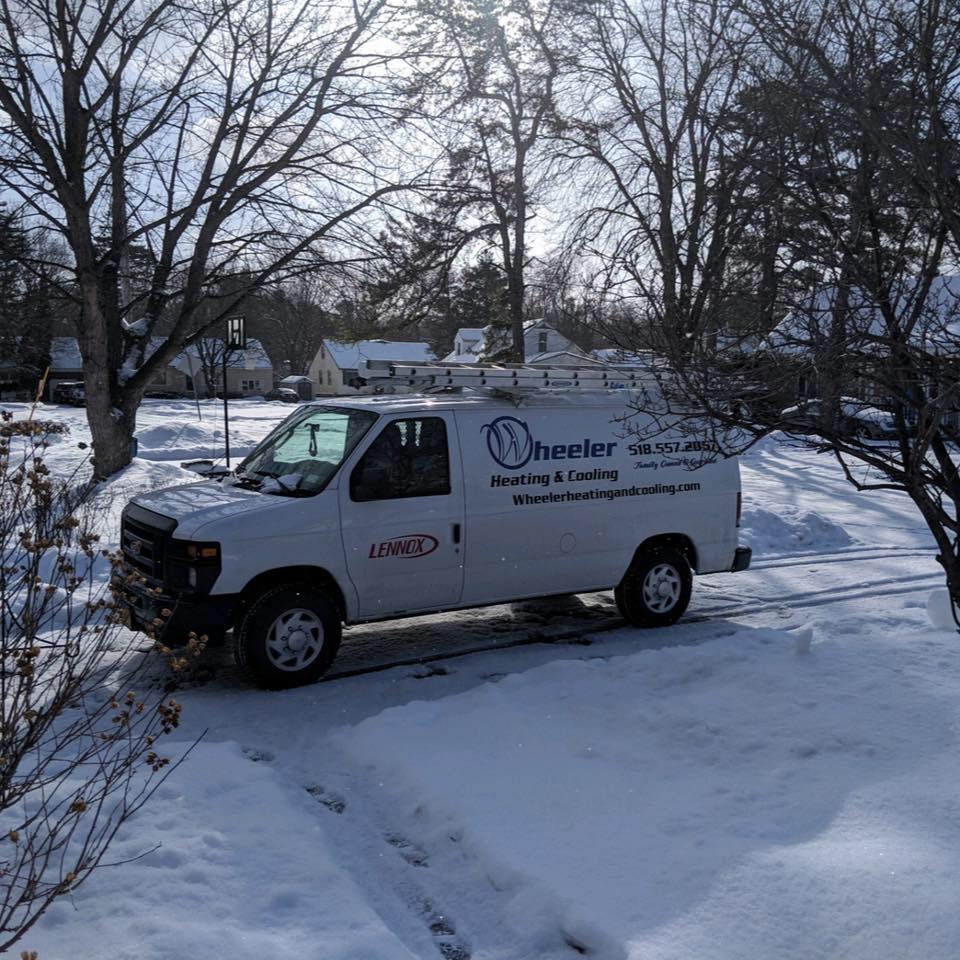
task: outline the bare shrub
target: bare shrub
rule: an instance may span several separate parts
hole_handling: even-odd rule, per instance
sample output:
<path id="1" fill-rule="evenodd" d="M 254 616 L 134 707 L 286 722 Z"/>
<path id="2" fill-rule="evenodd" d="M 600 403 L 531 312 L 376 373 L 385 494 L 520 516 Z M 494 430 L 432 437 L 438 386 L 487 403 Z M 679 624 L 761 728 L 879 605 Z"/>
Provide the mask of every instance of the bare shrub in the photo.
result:
<path id="1" fill-rule="evenodd" d="M 157 740 L 179 726 L 181 705 L 152 690 L 147 672 L 156 662 L 132 646 L 134 636 L 121 629 L 107 583 L 116 558 L 99 547 L 87 484 L 78 485 L 73 478 L 54 478 L 43 459 L 49 442 L 42 431 L 0 431 L 0 953 L 19 940 L 57 898 L 73 891 L 101 865 L 119 828 L 146 802 L 179 761 L 161 754 Z M 4 428 L 13 423 L 4 413 Z"/>

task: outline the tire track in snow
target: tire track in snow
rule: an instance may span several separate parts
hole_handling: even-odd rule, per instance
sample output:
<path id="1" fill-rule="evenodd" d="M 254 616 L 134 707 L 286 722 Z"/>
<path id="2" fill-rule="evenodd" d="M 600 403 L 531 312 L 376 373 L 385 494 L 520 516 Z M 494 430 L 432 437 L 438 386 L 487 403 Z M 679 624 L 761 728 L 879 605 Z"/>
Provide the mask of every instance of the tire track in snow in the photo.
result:
<path id="1" fill-rule="evenodd" d="M 913 559 L 932 558 L 936 551 L 932 545 L 930 549 L 914 552 L 905 552 L 900 548 L 861 548 L 845 549 L 819 554 L 811 554 L 771 556 L 751 564 L 750 571 L 786 568 L 796 566 L 816 566 L 832 563 L 846 563 L 863 560 L 898 559 Z"/>
<path id="2" fill-rule="evenodd" d="M 780 609 L 800 609 L 806 607 L 913 593 L 919 588 L 934 588 L 942 582 L 942 575 L 934 571 L 923 573 L 833 586 L 814 591 L 809 590 L 775 597 L 752 597 L 745 602 L 737 600 L 700 605 L 681 620 L 680 625 L 710 622 L 718 618 L 745 617 Z M 414 656 L 328 673 L 321 682 L 330 682 L 377 673 L 400 667 L 417 667 L 517 647 L 568 643 L 590 645 L 592 636 L 628 628 L 622 618 L 615 612 L 609 615 L 606 610 L 614 610 L 612 601 L 599 611 L 595 622 L 549 632 L 527 630 L 518 636 L 501 638 L 497 642 L 478 644 L 440 653 Z M 856 556 L 849 558 L 847 562 L 880 558 Z M 814 560 L 804 565 L 817 566 L 823 560 Z M 438 674 L 438 671 L 429 671 L 423 678 Z M 928 557 L 926 552 L 917 556 Z"/>

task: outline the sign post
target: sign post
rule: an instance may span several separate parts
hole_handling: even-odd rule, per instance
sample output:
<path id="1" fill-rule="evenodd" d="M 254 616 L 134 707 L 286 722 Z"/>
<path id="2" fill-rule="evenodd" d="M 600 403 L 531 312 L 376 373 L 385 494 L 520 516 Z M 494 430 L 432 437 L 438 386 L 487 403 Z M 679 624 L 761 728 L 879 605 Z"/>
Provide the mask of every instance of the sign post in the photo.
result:
<path id="1" fill-rule="evenodd" d="M 227 330 L 223 353 L 223 385 L 225 460 L 225 465 L 229 472 L 230 465 L 229 422 L 227 377 L 228 363 L 228 357 L 233 350 L 246 350 L 245 316 L 239 315 L 226 318 Z"/>

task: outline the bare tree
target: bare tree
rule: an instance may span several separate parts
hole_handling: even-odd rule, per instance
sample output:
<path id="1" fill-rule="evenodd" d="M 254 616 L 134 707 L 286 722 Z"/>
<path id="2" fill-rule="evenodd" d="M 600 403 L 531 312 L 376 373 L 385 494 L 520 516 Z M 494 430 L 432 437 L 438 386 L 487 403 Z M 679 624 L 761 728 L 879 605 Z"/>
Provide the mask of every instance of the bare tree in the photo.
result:
<path id="1" fill-rule="evenodd" d="M 63 426 L 29 420 L 15 422 L 5 413 L 0 428 L 0 837 L 0 953 L 23 937 L 57 898 L 67 896 L 103 865 L 116 831 L 144 805 L 176 764 L 161 754 L 158 738 L 178 727 L 180 704 L 158 692 L 149 671 L 152 662 L 133 647 L 132 633 L 122 637 L 102 573 L 112 569 L 94 531 L 103 518 L 86 496 L 91 486 L 81 477 L 53 479 L 42 458 L 51 432 Z"/>
<path id="2" fill-rule="evenodd" d="M 303 276 L 279 288 L 272 288 L 257 299 L 257 311 L 259 326 L 263 333 L 263 339 L 276 367 L 291 375 L 307 375 L 312 361 L 327 330 L 327 319 L 332 307 L 333 293 L 326 282 L 315 276 Z"/>
<path id="3" fill-rule="evenodd" d="M 0 0 L 0 106 L 3 112 L 1 182 L 25 214 L 58 230 L 70 251 L 96 474 L 107 477 L 128 463 L 138 403 L 155 374 L 209 325 L 234 310 L 234 303 L 221 301 L 212 321 L 200 309 L 227 279 L 244 276 L 237 299 L 269 282 L 314 265 L 321 242 L 323 262 L 372 256 L 366 213 L 403 186 L 402 171 L 382 158 L 405 106 L 395 95 L 396 50 L 381 37 L 393 14 L 386 0 L 277 4 L 270 0 L 229 0 L 185 6 L 173 0 L 149 0 L 145 3 L 26 0 L 15 5 Z M 146 248 L 152 268 L 144 290 L 125 284 L 130 249 Z M 163 329 L 164 344 L 148 356 L 149 337 Z"/>
<path id="4" fill-rule="evenodd" d="M 524 360 L 523 332 L 526 270 L 529 259 L 528 224 L 534 213 L 536 198 L 545 190 L 544 146 L 555 114 L 557 85 L 563 60 L 563 17 L 566 7 L 557 0 L 507 0 L 491 3 L 474 0 L 457 6 L 426 0 L 421 5 L 436 30 L 435 46 L 453 50 L 448 77 L 446 122 L 452 123 L 448 193 L 441 203 L 448 213 L 454 207 L 462 233 L 460 245 L 473 238 L 487 238 L 493 245 L 508 287 L 509 359 Z"/>
<path id="5" fill-rule="evenodd" d="M 582 83 L 564 110 L 567 120 L 564 137 L 570 179 L 577 183 L 579 213 L 568 236 L 571 247 L 592 264 L 610 298 L 630 302 L 639 322 L 631 334 L 634 344 L 668 353 L 675 364 L 683 364 L 720 331 L 722 307 L 733 285 L 730 253 L 751 216 L 745 158 L 754 144 L 737 141 L 735 150 L 728 141 L 727 116 L 738 101 L 744 52 L 732 13 L 713 0 L 636 4 L 628 0 L 602 0 L 579 18 L 578 68 Z M 622 331 L 607 329 L 607 335 L 622 336 Z"/>
<path id="6" fill-rule="evenodd" d="M 829 5 L 752 0 L 733 0 L 731 13 L 751 35 L 756 55 L 751 74 L 750 109 L 738 115 L 747 139 L 765 131 L 778 143 L 778 151 L 755 150 L 749 160 L 756 175 L 777 185 L 778 195 L 801 230 L 774 238 L 791 267 L 793 296 L 781 304 L 781 319 L 760 349 L 744 353 L 741 342 L 722 343 L 699 361 L 664 377 L 663 411 L 702 430 L 704 409 L 711 416 L 716 449 L 732 453 L 777 428 L 835 455 L 851 483 L 861 490 L 894 489 L 910 496 L 934 538 L 954 606 L 960 606 L 960 481 L 957 452 L 960 436 L 960 278 L 953 276 L 960 253 L 950 201 L 959 143 L 955 107 L 960 89 L 956 65 L 957 6 L 922 0 L 910 3 L 845 0 Z M 798 381 L 817 399 L 790 409 L 783 390 Z"/>

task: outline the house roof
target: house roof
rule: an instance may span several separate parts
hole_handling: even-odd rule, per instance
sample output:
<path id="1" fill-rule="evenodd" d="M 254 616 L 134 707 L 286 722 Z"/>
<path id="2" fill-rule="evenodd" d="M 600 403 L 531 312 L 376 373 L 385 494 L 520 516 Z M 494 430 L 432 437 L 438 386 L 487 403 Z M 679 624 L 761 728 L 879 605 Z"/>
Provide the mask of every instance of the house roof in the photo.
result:
<path id="1" fill-rule="evenodd" d="M 69 371 L 80 371 L 82 367 L 82 360 L 77 337 L 52 337 L 51 346 L 51 368 L 54 372 Z M 228 367 L 261 370 L 272 369 L 272 364 L 260 341 L 256 339 L 247 339 L 247 351 L 236 351 L 228 358 Z M 200 351 L 196 344 L 187 347 L 171 361 L 170 366 L 188 374 L 200 370 Z M 166 342 L 164 338 L 156 337 L 148 341 L 145 353 L 148 359 Z M 222 341 L 211 338 L 205 341 L 212 345 L 211 349 L 217 356 L 222 348 Z"/>
<path id="2" fill-rule="evenodd" d="M 330 340 L 323 340 L 324 347 L 341 370 L 351 369 L 356 371 L 360 359 L 420 363 L 435 360 L 434 354 L 428 343 L 421 342 L 393 341 L 379 340 L 363 340 L 352 343 Z"/>
<path id="3" fill-rule="evenodd" d="M 960 355 L 960 276 L 941 276 L 934 279 L 910 337 L 913 346 L 931 353 Z M 767 337 L 767 344 L 779 353 L 799 355 L 814 351 L 830 337 L 832 317 L 836 308 L 840 287 L 828 286 L 812 294 L 802 307 L 788 314 Z M 869 351 L 882 351 L 889 335 L 881 309 L 861 287 L 849 290 L 843 339 L 847 348 Z M 916 280 L 909 280 L 892 293 L 891 300 L 895 311 L 906 320 L 916 305 Z"/>
<path id="4" fill-rule="evenodd" d="M 601 365 L 602 361 L 585 353 L 573 345 L 573 348 L 539 353 L 526 357 L 525 363 L 533 365 L 548 365 L 558 363 L 570 365 Z"/>
<path id="5" fill-rule="evenodd" d="M 602 363 L 617 367 L 649 367 L 654 356 L 651 352 L 643 353 L 627 351 L 621 348 L 602 348 L 592 351 L 592 356 Z"/>
<path id="6" fill-rule="evenodd" d="M 233 369 L 240 368 L 250 370 L 272 370 L 273 366 L 261 342 L 256 339 L 248 338 L 246 350 L 231 351 L 226 364 Z M 187 347 L 171 361 L 170 365 L 184 373 L 196 372 L 201 368 L 200 349 L 197 344 L 192 344 Z M 204 342 L 208 360 L 213 357 L 218 363 L 222 363 L 223 340 L 208 337 Z M 158 348 L 151 343 L 152 349 L 148 349 L 148 357 Z"/>

